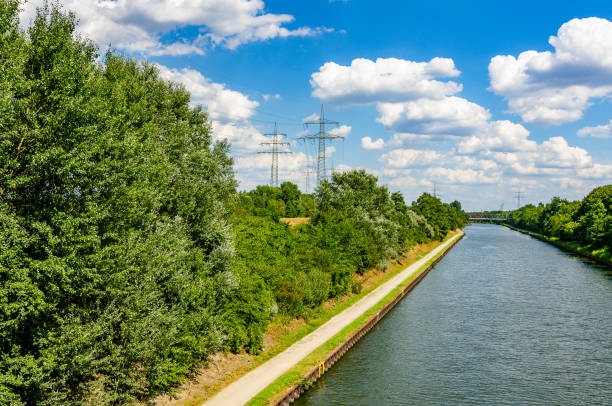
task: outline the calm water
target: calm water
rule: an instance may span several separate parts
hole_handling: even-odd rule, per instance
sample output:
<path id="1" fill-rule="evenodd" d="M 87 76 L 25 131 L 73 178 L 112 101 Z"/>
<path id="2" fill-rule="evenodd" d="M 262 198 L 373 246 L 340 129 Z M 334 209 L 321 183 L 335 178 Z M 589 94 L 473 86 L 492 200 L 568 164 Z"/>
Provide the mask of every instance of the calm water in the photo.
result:
<path id="1" fill-rule="evenodd" d="M 539 241 L 501 226 L 489 225 L 474 225 L 466 228 L 466 236 L 397 307 L 294 404 L 301 405 L 433 405 L 481 404 L 508 405 L 612 405 L 612 273 Z"/>

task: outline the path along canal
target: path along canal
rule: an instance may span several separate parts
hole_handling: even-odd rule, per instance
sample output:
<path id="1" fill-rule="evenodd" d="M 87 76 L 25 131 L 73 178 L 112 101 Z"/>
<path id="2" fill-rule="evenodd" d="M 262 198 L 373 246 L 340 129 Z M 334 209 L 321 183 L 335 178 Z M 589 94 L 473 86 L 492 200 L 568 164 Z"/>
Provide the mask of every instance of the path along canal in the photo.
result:
<path id="1" fill-rule="evenodd" d="M 612 271 L 574 256 L 545 243 L 501 226 L 478 224 L 466 228 L 466 235 L 399 305 L 297 401 L 295 405 L 411 405 L 439 404 L 552 405 L 612 405 Z"/>

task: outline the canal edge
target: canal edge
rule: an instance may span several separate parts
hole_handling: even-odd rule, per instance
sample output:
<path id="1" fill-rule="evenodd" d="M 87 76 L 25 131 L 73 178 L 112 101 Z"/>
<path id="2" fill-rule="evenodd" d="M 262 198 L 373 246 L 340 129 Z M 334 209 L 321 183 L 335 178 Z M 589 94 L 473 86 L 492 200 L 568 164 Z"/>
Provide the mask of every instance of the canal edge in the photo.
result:
<path id="1" fill-rule="evenodd" d="M 293 386 L 279 399 L 269 404 L 275 406 L 288 406 L 299 397 L 328 370 L 353 346 L 364 336 L 398 304 L 426 275 L 465 235 L 465 232 L 461 230 L 461 234 L 449 245 L 434 258 L 432 258 L 416 276 L 404 287 L 398 286 L 401 290 L 380 310 L 368 318 L 357 331 L 353 333 L 333 350 L 308 373 L 303 378 L 303 382 Z M 387 299 L 386 297 L 372 307 L 375 307 Z"/>
<path id="2" fill-rule="evenodd" d="M 504 222 L 502 225 L 513 230 L 554 246 L 562 250 L 567 251 L 582 257 L 587 258 L 600 264 L 605 266 L 612 267 L 612 262 L 607 261 L 601 258 L 599 258 L 589 253 L 580 251 L 570 246 L 563 244 L 563 242 L 549 240 L 546 236 L 526 230 L 514 227 Z"/>

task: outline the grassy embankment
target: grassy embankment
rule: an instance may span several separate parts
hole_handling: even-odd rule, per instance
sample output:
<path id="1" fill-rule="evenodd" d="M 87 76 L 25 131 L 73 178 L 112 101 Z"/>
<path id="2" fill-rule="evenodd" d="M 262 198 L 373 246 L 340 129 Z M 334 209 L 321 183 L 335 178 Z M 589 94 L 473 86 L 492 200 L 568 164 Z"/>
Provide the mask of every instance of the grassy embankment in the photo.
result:
<path id="1" fill-rule="evenodd" d="M 419 244 L 406 253 L 403 258 L 395 262 L 385 271 L 374 269 L 363 275 L 353 275 L 362 285 L 362 292 L 355 294 L 350 293 L 341 297 L 326 301 L 308 320 L 279 317 L 270 323 L 264 341 L 268 344 L 263 352 L 256 356 L 245 354 L 218 354 L 214 362 L 198 371 L 200 377 L 206 375 L 219 375 L 198 381 L 198 375 L 194 380 L 183 385 L 175 395 L 162 395 L 153 401 L 158 405 L 183 405 L 187 406 L 198 405 L 211 397 L 238 378 L 282 352 L 293 344 L 312 332 L 336 315 L 355 303 L 410 265 L 419 260 L 441 244 L 442 242 L 435 241 L 425 244 Z M 347 337 L 361 326 L 366 319 L 385 305 L 407 284 L 419 273 L 417 272 L 370 310 L 272 384 L 252 401 L 251 404 L 262 405 L 275 396 L 283 393 L 287 389 L 301 381 L 303 375 Z M 456 235 L 458 231 L 450 231 L 443 242 Z M 433 261 L 432 259 L 423 268 Z"/>
<path id="2" fill-rule="evenodd" d="M 566 241 L 562 240 L 557 237 L 551 237 L 530 231 L 517 228 L 505 223 L 502 225 L 514 230 L 531 236 L 542 241 L 549 243 L 557 247 L 587 258 L 591 259 L 597 262 L 605 265 L 612 266 L 612 254 L 610 247 L 594 248 L 589 245 L 583 245 L 574 241 Z"/>
<path id="3" fill-rule="evenodd" d="M 444 250 L 424 264 L 420 268 L 388 294 L 384 298 L 345 328 L 302 360 L 287 372 L 276 380 L 248 403 L 247 406 L 259 406 L 268 405 L 274 401 L 280 399 L 291 387 L 304 382 L 304 376 L 316 366 L 320 361 L 324 359 L 336 349 L 340 345 L 346 341 L 355 333 L 376 313 L 382 309 L 398 295 L 402 289 L 418 276 L 425 268 L 436 260 L 444 252 Z M 368 293 L 402 270 L 408 265 L 415 262 L 441 243 L 440 242 L 426 252 L 408 263 L 395 268 L 390 274 L 366 292 Z M 444 240 L 445 241 L 459 233 L 458 231 L 451 231 Z M 354 303 L 363 296 L 363 294 L 353 300 L 352 299 L 350 304 Z M 345 305 L 342 309 L 349 307 Z"/>

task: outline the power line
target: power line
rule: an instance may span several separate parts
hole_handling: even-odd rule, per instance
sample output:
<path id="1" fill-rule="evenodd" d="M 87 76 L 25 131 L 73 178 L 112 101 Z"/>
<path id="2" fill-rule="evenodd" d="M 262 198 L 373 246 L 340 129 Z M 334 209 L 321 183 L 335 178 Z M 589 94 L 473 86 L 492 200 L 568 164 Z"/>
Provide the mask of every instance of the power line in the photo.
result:
<path id="1" fill-rule="evenodd" d="M 274 133 L 263 134 L 267 136 L 272 136 L 272 141 L 259 143 L 261 144 L 259 145 L 271 147 L 271 150 L 266 150 L 257 152 L 260 154 L 272 154 L 272 159 L 270 176 L 270 186 L 274 186 L 279 187 L 278 178 L 279 154 L 291 154 L 291 151 L 283 150 L 279 149 L 279 147 L 283 148 L 289 146 L 290 143 L 282 141 L 282 137 L 286 137 L 286 134 L 278 132 L 277 123 L 275 123 L 274 129 Z"/>
<path id="2" fill-rule="evenodd" d="M 305 126 L 314 125 L 319 125 L 319 131 L 314 134 L 298 137 L 299 140 L 314 140 L 318 141 L 317 166 L 317 184 L 320 184 L 326 177 L 326 140 L 342 139 L 345 137 L 338 135 L 332 135 L 326 131 L 326 126 L 332 125 L 339 126 L 338 122 L 325 119 L 323 105 L 321 105 L 321 114 L 318 120 L 303 123 Z"/>

